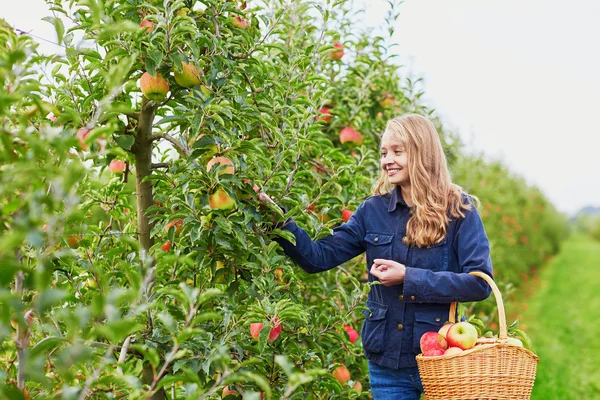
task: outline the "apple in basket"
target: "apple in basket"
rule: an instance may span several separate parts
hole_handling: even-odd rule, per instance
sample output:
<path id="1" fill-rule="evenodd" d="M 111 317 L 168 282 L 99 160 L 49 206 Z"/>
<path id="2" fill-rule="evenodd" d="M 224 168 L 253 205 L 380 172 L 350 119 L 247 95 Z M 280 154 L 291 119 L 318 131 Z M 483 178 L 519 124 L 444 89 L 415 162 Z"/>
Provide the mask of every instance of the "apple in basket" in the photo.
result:
<path id="1" fill-rule="evenodd" d="M 424 356 L 436 356 L 443 355 L 448 346 L 446 340 L 437 332 L 426 332 L 421 336 L 420 341 L 420 347 L 422 352 Z"/>
<path id="2" fill-rule="evenodd" d="M 448 346 L 453 347 L 457 347 L 463 350 L 467 350 L 475 346 L 478 336 L 477 330 L 471 323 L 464 321 L 455 324 L 450 327 L 446 335 L 446 339 Z"/>

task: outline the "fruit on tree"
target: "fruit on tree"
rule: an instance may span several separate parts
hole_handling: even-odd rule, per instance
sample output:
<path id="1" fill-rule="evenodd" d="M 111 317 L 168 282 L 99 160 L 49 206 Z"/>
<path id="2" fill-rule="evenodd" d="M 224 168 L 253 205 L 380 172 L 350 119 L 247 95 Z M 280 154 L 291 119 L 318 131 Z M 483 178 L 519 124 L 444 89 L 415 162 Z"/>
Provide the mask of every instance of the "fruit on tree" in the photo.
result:
<path id="1" fill-rule="evenodd" d="M 79 142 L 80 147 L 84 150 L 88 150 L 88 146 L 85 142 L 85 138 L 91 133 L 91 130 L 84 127 L 84 128 L 79 129 L 75 135 Z"/>
<path id="2" fill-rule="evenodd" d="M 283 276 L 284 276 L 284 270 L 281 268 L 277 268 L 275 271 L 275 275 L 277 282 L 281 284 L 285 284 L 286 282 Z"/>
<path id="3" fill-rule="evenodd" d="M 343 327 L 344 329 L 347 333 L 350 341 L 353 345 L 359 336 L 359 333 L 353 328 L 349 325 L 344 325 Z"/>
<path id="4" fill-rule="evenodd" d="M 187 88 L 195 86 L 201 83 L 200 77 L 204 74 L 202 70 L 199 71 L 193 63 L 182 62 L 182 67 L 179 71 L 177 68 L 174 72 L 174 78 L 178 85 Z"/>
<path id="5" fill-rule="evenodd" d="M 146 28 L 145 32 L 148 33 L 152 32 L 154 28 L 154 22 L 153 22 L 149 20 L 143 20 L 140 24 L 139 26 L 143 28 L 143 27 L 147 27 Z"/>
<path id="6" fill-rule="evenodd" d="M 248 25 L 248 20 L 241 17 L 242 16 L 236 15 L 231 19 L 231 21 L 232 25 L 236 26 L 238 28 L 242 29 L 246 29 Z"/>
<path id="7" fill-rule="evenodd" d="M 452 323 L 446 323 L 448 324 L 444 324 L 439 330 L 438 333 L 444 337 L 445 338 L 446 338 L 447 332 L 449 328 L 454 324 Z"/>
<path id="8" fill-rule="evenodd" d="M 446 335 L 447 344 L 451 347 L 458 347 L 464 350 L 472 348 L 476 343 L 478 337 L 478 333 L 476 329 L 473 325 L 465 321 L 457 323 L 450 327 Z"/>
<path id="9" fill-rule="evenodd" d="M 342 43 L 337 42 L 335 43 L 334 44 L 335 50 L 329 54 L 329 57 L 333 60 L 338 61 L 343 57 L 344 53 L 344 47 Z"/>
<path id="10" fill-rule="evenodd" d="M 252 337 L 256 340 L 258 340 L 260 333 L 264 325 L 263 323 L 251 323 L 250 326 L 250 332 Z"/>
<path id="11" fill-rule="evenodd" d="M 238 392 L 234 390 L 230 389 L 230 387 L 229 386 L 225 386 L 223 389 L 221 398 L 224 398 L 230 395 L 233 396 L 237 396 L 238 394 Z"/>
<path id="12" fill-rule="evenodd" d="M 209 207 L 212 209 L 226 210 L 230 210 L 234 208 L 236 203 L 229 195 L 224 189 L 219 189 L 209 196 Z"/>
<path id="13" fill-rule="evenodd" d="M 361 133 L 350 127 L 345 127 L 340 131 L 339 138 L 340 142 L 343 143 L 349 142 L 354 144 L 359 145 L 361 144 L 363 140 L 362 135 Z"/>
<path id="14" fill-rule="evenodd" d="M 396 103 L 394 96 L 389 93 L 385 93 L 384 95 L 384 99 L 379 102 L 380 106 L 385 108 L 393 105 Z"/>
<path id="15" fill-rule="evenodd" d="M 228 158 L 220 156 L 217 156 L 208 161 L 207 166 L 207 171 L 210 171 L 212 167 L 216 164 L 218 165 L 225 166 L 225 168 L 224 168 L 219 171 L 219 175 L 226 174 L 234 174 L 235 170 L 235 168 L 233 162 Z"/>
<path id="16" fill-rule="evenodd" d="M 351 377 L 350 372 L 344 364 L 342 364 L 334 369 L 332 373 L 333 377 L 342 385 L 346 383 Z"/>
<path id="17" fill-rule="evenodd" d="M 353 211 L 347 209 L 343 209 L 341 215 L 341 217 L 344 222 L 348 222 L 354 213 Z"/>
<path id="18" fill-rule="evenodd" d="M 352 390 L 353 390 L 360 393 L 362 392 L 362 386 L 361 382 L 357 380 L 354 384 L 353 383 Z"/>
<path id="19" fill-rule="evenodd" d="M 169 252 L 171 248 L 171 241 L 169 240 L 166 241 L 161 247 L 162 250 Z"/>
<path id="20" fill-rule="evenodd" d="M 149 73 L 145 71 L 140 80 L 140 88 L 143 94 L 147 99 L 152 100 L 157 102 L 163 100 L 166 96 L 169 89 L 169 84 L 162 76 L 157 73 L 156 76 L 153 76 Z"/>
<path id="21" fill-rule="evenodd" d="M 177 218 L 165 224 L 165 231 L 169 231 L 171 227 L 175 227 L 175 233 L 178 234 L 182 231 L 183 223 L 183 219 L 181 218 Z"/>
<path id="22" fill-rule="evenodd" d="M 115 174 L 122 174 L 125 170 L 126 165 L 125 162 L 118 160 L 114 159 L 110 162 L 109 167 L 110 171 Z"/>
<path id="23" fill-rule="evenodd" d="M 279 337 L 282 328 L 282 324 L 278 318 L 274 317 L 271 322 L 272 326 L 269 332 L 268 342 L 273 342 Z M 257 323 L 250 323 L 250 332 L 252 337 L 256 340 L 258 340 L 261 331 L 265 324 L 259 322 Z"/>
<path id="24" fill-rule="evenodd" d="M 423 354 L 427 352 L 434 349 L 439 349 L 443 350 L 447 349 L 448 345 L 445 338 L 437 332 L 426 332 L 421 336 L 420 341 L 420 348 Z"/>
<path id="25" fill-rule="evenodd" d="M 324 107 L 320 109 L 319 112 L 318 120 L 323 122 L 327 123 L 331 122 L 332 117 L 331 113 L 331 109 L 327 107 Z"/>
<path id="26" fill-rule="evenodd" d="M 69 235 L 68 237 L 67 235 L 66 241 L 70 248 L 75 249 L 79 247 L 79 244 L 81 240 L 81 236 L 79 235 Z"/>

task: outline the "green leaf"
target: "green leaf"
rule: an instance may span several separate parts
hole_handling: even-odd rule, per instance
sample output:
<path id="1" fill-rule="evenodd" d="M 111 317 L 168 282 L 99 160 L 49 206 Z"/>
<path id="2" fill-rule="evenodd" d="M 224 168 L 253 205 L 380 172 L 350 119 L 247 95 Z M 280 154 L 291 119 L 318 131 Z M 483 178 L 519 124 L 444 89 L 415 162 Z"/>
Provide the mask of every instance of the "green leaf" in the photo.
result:
<path id="1" fill-rule="evenodd" d="M 130 150 L 133 145 L 135 141 L 135 137 L 131 135 L 120 135 L 115 137 L 115 140 L 120 147 L 126 150 Z"/>

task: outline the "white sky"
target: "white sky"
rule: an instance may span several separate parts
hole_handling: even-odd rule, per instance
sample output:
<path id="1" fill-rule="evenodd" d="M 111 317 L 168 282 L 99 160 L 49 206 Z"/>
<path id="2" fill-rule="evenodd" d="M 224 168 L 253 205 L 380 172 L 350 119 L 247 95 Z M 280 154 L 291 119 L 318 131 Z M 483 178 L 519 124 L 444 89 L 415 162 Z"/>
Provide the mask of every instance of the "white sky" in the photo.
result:
<path id="1" fill-rule="evenodd" d="M 600 2 L 594 0 L 406 0 L 399 8 L 400 14 L 394 39 L 400 46 L 396 47 L 407 74 L 424 78 L 425 100 L 430 107 L 435 108 L 446 124 L 460 134 L 471 152 L 481 152 L 489 159 L 500 159 L 513 171 L 541 189 L 560 210 L 572 214 L 585 205 L 600 205 L 600 72 Z M 54 27 L 40 19 L 50 14 L 43 0 L 20 0 L 11 6 L 3 8 L 2 17 L 15 27 L 45 38 L 55 39 Z M 368 25 L 381 26 L 388 7 L 384 0 L 369 0 L 365 18 Z M 41 43 L 42 52 L 57 52 L 56 46 Z"/>

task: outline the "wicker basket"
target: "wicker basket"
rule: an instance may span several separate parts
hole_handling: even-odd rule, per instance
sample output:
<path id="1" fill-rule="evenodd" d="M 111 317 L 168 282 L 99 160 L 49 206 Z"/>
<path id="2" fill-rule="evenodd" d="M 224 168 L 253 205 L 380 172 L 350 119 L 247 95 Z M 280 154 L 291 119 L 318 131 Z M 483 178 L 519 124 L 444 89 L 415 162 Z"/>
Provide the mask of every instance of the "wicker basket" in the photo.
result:
<path id="1" fill-rule="evenodd" d="M 501 400 L 511 400 L 530 399 L 532 389 L 535 378 L 538 358 L 534 353 L 522 347 L 507 345 L 507 329 L 505 312 L 500 291 L 494 282 L 488 275 L 478 272 L 471 272 L 472 275 L 482 278 L 490 285 L 494 294 L 498 309 L 500 328 L 499 339 L 480 338 L 477 345 L 473 348 L 454 355 L 425 357 L 419 354 L 416 358 L 427 400 L 466 400 L 470 399 Z M 456 303 L 452 303 L 450 311 L 449 321 L 454 323 L 456 312 Z"/>

